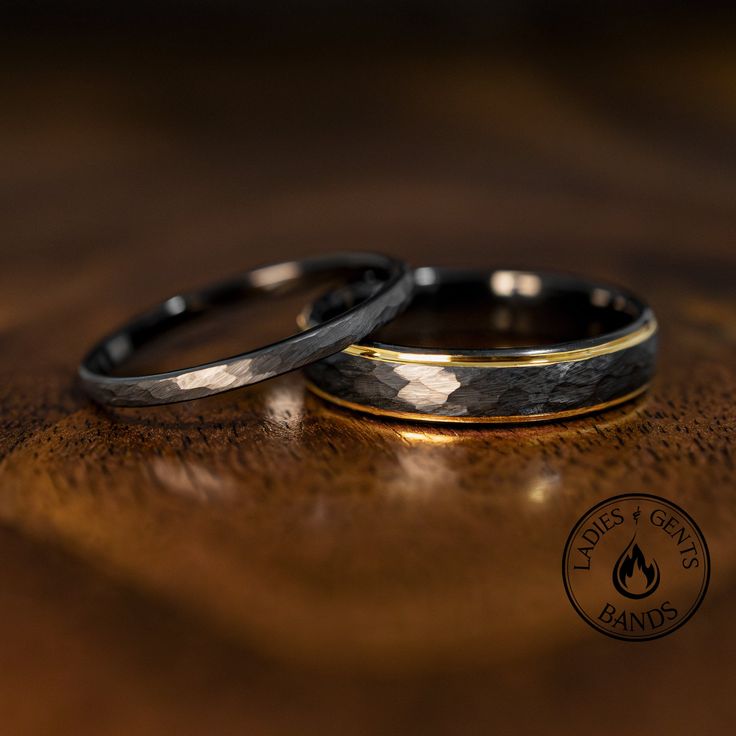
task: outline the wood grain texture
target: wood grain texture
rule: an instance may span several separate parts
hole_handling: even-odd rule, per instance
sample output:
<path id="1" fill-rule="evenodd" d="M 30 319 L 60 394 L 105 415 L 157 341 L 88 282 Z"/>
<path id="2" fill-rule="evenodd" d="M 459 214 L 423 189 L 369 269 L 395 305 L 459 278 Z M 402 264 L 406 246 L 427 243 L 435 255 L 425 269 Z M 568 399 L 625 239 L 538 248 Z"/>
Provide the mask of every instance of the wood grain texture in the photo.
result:
<path id="1" fill-rule="evenodd" d="M 588 57 L 583 65 L 556 60 L 477 56 L 316 63 L 167 59 L 16 66 L 9 75 L 0 132 L 3 239 L 0 293 L 0 654 L 0 714 L 3 734 L 200 734 L 568 732 L 719 733 L 733 723 L 736 581 L 734 451 L 736 368 L 735 58 L 732 45 L 648 49 Z M 660 371 L 647 398 L 601 415 L 558 424 L 511 428 L 439 428 L 355 417 L 308 395 L 299 373 L 216 398 L 146 410 L 102 410 L 87 401 L 73 382 L 77 361 L 88 346 L 112 325 L 170 293 L 262 262 L 345 248 L 382 249 L 419 264 L 566 269 L 625 284 L 647 296 L 662 323 Z M 576 519 L 596 501 L 627 490 L 658 493 L 683 506 L 698 521 L 711 547 L 712 589 L 694 619 L 673 636 L 639 646 L 606 639 L 581 622 L 566 600 L 559 571 L 564 540 Z M 213 349 L 229 350 L 240 339 L 254 344 L 294 318 L 288 305 L 272 321 L 238 316 L 234 332 L 212 331 Z M 197 353 L 197 340 L 182 339 L 180 351 Z"/>

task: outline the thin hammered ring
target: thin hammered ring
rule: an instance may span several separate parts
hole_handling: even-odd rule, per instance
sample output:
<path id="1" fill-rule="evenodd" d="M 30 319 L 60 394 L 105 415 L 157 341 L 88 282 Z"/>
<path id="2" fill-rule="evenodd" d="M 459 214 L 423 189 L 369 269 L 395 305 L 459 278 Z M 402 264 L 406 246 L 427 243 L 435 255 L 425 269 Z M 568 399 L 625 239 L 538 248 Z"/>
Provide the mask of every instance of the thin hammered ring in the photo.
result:
<path id="1" fill-rule="evenodd" d="M 280 263 L 255 269 L 221 283 L 197 291 L 174 296 L 105 337 L 84 358 L 78 371 L 83 387 L 97 402 L 120 406 L 144 406 L 179 402 L 208 396 L 262 381 L 298 368 L 341 350 L 391 319 L 409 302 L 413 285 L 410 270 L 402 263 L 386 256 L 370 253 L 337 253 L 331 255 Z M 343 305 L 343 309 L 319 325 L 270 345 L 232 357 L 192 367 L 157 374 L 136 376 L 110 376 L 110 372 L 123 364 L 140 347 L 163 333 L 206 312 L 253 296 L 278 290 L 279 295 L 329 276 L 360 285 L 361 299 Z"/>

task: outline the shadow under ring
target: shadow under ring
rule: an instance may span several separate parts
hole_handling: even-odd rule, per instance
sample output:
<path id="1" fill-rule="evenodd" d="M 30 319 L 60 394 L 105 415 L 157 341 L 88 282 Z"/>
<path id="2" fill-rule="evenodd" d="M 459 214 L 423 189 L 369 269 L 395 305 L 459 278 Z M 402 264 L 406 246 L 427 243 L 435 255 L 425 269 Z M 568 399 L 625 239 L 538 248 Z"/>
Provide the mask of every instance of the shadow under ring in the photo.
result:
<path id="1" fill-rule="evenodd" d="M 653 378 L 657 351 L 657 321 L 651 309 L 642 299 L 619 287 L 558 273 L 509 270 L 470 271 L 420 267 L 414 271 L 414 297 L 407 311 L 364 340 L 305 368 L 309 389 L 322 398 L 352 410 L 413 421 L 491 423 L 520 423 L 557 420 L 606 409 L 630 400 L 644 392 Z M 302 327 L 318 325 L 356 294 L 343 289 L 320 298 L 299 316 Z"/>

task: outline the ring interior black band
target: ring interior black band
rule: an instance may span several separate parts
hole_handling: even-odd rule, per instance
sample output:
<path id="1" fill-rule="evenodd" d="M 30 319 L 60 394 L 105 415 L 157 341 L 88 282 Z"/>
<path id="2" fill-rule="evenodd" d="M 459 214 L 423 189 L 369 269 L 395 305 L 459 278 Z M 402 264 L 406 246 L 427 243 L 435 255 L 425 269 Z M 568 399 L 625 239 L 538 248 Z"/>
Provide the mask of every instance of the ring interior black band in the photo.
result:
<path id="1" fill-rule="evenodd" d="M 652 315 L 646 304 L 633 294 L 617 286 L 590 282 L 575 276 L 557 273 L 502 270 L 479 271 L 438 268 L 421 268 L 414 271 L 415 286 L 413 298 L 406 311 L 359 342 L 361 347 L 433 352 L 443 350 L 466 355 L 523 354 L 590 347 L 634 332 Z M 305 319 L 309 324 L 319 324 L 341 309 L 345 300 L 355 299 L 356 286 L 340 290 L 315 301 Z"/>

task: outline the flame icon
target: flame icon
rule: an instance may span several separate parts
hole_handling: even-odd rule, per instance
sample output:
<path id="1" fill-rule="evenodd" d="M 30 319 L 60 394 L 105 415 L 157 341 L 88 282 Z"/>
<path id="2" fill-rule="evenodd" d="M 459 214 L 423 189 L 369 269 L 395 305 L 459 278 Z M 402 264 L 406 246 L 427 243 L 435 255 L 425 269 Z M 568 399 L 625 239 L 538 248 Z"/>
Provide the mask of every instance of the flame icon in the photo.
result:
<path id="1" fill-rule="evenodd" d="M 644 598 L 652 594 L 658 587 L 660 580 L 660 572 L 656 560 L 652 559 L 651 564 L 647 565 L 645 556 L 637 542 L 636 544 L 636 533 L 615 564 L 613 570 L 613 584 L 617 591 L 627 598 L 638 599 Z"/>

